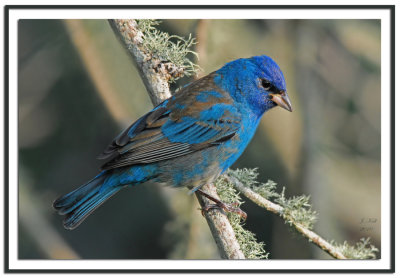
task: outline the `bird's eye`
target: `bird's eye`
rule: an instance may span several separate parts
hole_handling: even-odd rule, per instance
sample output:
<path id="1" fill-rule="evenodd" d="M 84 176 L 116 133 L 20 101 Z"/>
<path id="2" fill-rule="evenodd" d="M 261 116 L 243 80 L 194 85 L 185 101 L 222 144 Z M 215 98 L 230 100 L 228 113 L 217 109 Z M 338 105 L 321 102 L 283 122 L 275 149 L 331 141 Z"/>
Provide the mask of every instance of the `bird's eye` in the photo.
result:
<path id="1" fill-rule="evenodd" d="M 272 84 L 267 80 L 266 79 L 262 79 L 261 82 L 262 87 L 266 90 L 270 90 L 272 88 Z"/>

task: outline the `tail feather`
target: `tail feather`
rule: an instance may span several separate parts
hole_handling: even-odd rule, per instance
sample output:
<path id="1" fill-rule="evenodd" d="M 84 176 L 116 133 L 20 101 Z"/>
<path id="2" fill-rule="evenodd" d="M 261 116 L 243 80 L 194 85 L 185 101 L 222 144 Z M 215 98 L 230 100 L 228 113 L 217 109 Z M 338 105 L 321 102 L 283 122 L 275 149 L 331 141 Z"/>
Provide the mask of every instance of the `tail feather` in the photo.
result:
<path id="1" fill-rule="evenodd" d="M 103 172 L 92 180 L 73 191 L 65 195 L 54 201 L 53 206 L 58 212 L 61 215 L 66 215 L 63 224 L 66 229 L 74 229 L 80 224 L 99 206 L 122 188 L 121 186 L 113 187 L 112 186 L 108 187 L 106 186 L 102 187 L 106 177 L 105 173 Z"/>

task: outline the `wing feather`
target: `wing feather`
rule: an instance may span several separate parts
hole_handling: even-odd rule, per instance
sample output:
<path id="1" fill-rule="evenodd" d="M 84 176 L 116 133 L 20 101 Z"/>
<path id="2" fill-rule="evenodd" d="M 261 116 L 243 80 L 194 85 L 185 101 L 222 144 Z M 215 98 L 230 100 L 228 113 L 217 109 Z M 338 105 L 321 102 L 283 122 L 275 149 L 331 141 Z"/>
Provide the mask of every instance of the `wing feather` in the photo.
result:
<path id="1" fill-rule="evenodd" d="M 103 159 L 111 158 L 111 160 L 103 165 L 101 169 L 112 169 L 131 165 L 152 163 L 170 159 L 189 154 L 202 149 L 220 144 L 232 138 L 238 130 L 240 125 L 240 119 L 233 116 L 236 113 L 227 113 L 233 111 L 222 111 L 225 113 L 216 113 L 231 106 L 226 106 L 230 100 L 224 99 L 207 103 L 196 101 L 196 96 L 201 93 L 183 92 L 179 96 L 170 98 L 142 117 L 117 136 L 98 158 Z M 223 96 L 223 91 L 217 93 Z M 186 108 L 181 109 L 182 106 Z"/>

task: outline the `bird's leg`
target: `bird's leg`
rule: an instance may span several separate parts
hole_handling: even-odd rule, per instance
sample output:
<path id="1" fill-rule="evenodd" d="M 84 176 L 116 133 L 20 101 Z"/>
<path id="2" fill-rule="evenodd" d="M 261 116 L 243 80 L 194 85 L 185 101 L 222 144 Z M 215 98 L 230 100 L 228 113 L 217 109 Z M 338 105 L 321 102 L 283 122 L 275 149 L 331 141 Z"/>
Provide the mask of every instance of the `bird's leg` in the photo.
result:
<path id="1" fill-rule="evenodd" d="M 237 206 L 240 204 L 236 202 L 229 204 L 227 204 L 213 197 L 199 189 L 195 192 L 197 192 L 201 195 L 214 202 L 216 203 L 214 204 L 205 205 L 201 210 L 202 210 L 202 214 L 204 217 L 204 213 L 211 209 L 215 209 L 220 208 L 226 212 L 236 213 L 237 214 L 242 218 L 245 220 L 247 218 L 247 214 Z"/>

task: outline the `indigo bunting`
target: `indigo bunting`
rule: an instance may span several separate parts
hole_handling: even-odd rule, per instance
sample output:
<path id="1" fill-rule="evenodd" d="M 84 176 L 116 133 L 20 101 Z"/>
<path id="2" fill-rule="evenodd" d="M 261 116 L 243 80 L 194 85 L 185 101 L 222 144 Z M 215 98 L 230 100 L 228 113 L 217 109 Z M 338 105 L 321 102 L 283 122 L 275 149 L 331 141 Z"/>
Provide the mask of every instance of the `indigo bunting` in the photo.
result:
<path id="1" fill-rule="evenodd" d="M 258 56 L 235 60 L 226 64 L 220 69 L 185 86 L 181 90 L 140 118 L 115 138 L 98 158 L 109 160 L 102 167 L 102 171 L 94 178 L 80 187 L 56 200 L 53 205 L 60 215 L 66 215 L 63 224 L 66 229 L 74 229 L 91 213 L 104 202 L 123 188 L 140 184 L 149 181 L 165 183 L 175 187 L 185 186 L 193 191 L 200 190 L 202 185 L 210 183 L 236 161 L 249 143 L 255 132 L 263 113 L 276 106 L 292 111 L 291 103 L 286 92 L 285 79 L 278 65 L 269 56 Z"/>

